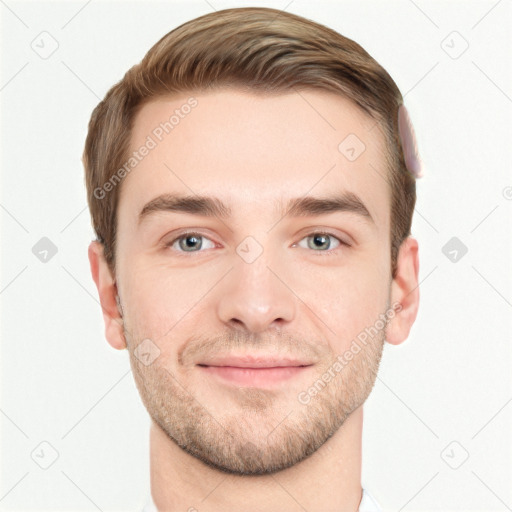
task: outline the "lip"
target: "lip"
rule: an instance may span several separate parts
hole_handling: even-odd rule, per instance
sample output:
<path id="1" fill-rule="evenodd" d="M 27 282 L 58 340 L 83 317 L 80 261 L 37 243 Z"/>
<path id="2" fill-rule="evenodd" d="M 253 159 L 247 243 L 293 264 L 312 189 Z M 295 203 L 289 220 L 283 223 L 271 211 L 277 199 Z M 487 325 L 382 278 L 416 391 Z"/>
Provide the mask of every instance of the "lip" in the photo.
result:
<path id="1" fill-rule="evenodd" d="M 205 374 L 219 378 L 226 383 L 233 384 L 240 387 L 246 387 L 269 388 L 278 384 L 296 377 L 308 370 L 312 366 L 264 367 L 252 368 L 244 367 L 222 366 L 198 366 Z"/>
<path id="2" fill-rule="evenodd" d="M 206 375 L 213 376 L 221 379 L 225 383 L 233 384 L 239 386 L 246 386 L 262 388 L 269 388 L 300 375 L 313 365 L 312 363 L 289 358 L 266 356 L 245 355 L 243 356 L 219 356 L 212 358 L 197 365 Z"/>

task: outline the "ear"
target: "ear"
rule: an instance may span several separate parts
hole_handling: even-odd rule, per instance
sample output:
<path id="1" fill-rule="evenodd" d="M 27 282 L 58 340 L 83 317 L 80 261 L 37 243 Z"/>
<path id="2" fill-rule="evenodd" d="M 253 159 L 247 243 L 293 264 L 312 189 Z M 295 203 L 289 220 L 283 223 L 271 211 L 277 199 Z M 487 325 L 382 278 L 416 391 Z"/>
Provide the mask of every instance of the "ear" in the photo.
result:
<path id="1" fill-rule="evenodd" d="M 416 318 L 419 306 L 419 291 L 418 280 L 419 268 L 418 245 L 417 240 L 411 237 L 407 237 L 400 247 L 397 259 L 397 268 L 396 275 L 391 284 L 391 305 L 396 304 L 395 312 L 395 316 L 391 318 L 386 329 L 386 340 L 391 344 L 397 345 L 406 340 L 413 324 Z"/>
<path id="2" fill-rule="evenodd" d="M 123 329 L 123 318 L 118 308 L 117 299 L 117 288 L 115 280 L 107 263 L 104 257 L 104 245 L 97 241 L 93 241 L 89 246 L 88 253 L 92 277 L 97 287 L 105 325 L 105 335 L 107 340 L 112 347 L 121 350 L 127 347 Z"/>

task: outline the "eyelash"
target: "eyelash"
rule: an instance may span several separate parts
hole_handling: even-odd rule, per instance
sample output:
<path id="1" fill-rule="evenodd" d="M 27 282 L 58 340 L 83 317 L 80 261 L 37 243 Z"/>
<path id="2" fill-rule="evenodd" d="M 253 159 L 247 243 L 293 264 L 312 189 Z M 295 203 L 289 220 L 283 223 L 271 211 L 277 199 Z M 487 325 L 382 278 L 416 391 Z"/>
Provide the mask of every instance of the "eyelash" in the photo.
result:
<path id="1" fill-rule="evenodd" d="M 309 237 L 317 235 L 329 236 L 335 239 L 340 243 L 339 247 L 325 251 L 317 251 L 311 250 L 314 252 L 319 253 L 320 256 L 330 256 L 337 253 L 339 251 L 344 247 L 351 247 L 351 245 L 347 243 L 332 233 L 324 231 L 319 230 L 317 231 L 313 231 L 305 235 L 299 242 Z M 170 241 L 164 244 L 164 248 L 171 248 L 174 243 L 188 236 L 195 235 L 200 237 L 205 238 L 213 242 L 209 237 L 199 232 L 193 231 L 187 231 L 182 233 L 178 236 L 174 238 Z M 181 253 L 180 256 L 187 254 L 187 251 L 178 250 L 177 252 Z M 198 251 L 190 251 L 190 253 L 196 253 L 205 252 L 200 250 Z"/>

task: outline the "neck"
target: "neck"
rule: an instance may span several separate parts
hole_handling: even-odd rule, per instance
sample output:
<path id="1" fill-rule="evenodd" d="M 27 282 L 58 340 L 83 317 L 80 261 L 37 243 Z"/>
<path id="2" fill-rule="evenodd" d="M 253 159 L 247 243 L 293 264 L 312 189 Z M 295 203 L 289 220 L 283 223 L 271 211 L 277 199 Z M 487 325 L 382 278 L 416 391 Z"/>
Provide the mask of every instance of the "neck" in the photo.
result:
<path id="1" fill-rule="evenodd" d="M 357 512 L 362 496 L 361 481 L 361 447 L 363 410 L 361 405 L 349 417 L 338 431 L 315 453 L 295 466 L 270 475 L 254 476 L 237 476 L 224 473 L 206 465 L 177 446 L 156 423 L 152 422 L 150 433 L 150 469 L 152 498 L 159 512 L 218 512 L 276 510 L 287 512 Z"/>

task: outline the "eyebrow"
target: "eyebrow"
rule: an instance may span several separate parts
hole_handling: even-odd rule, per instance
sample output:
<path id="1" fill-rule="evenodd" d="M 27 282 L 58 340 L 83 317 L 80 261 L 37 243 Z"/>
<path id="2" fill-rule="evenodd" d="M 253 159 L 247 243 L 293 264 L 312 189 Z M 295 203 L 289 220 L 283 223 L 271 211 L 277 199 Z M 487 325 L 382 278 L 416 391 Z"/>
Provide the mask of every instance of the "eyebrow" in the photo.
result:
<path id="1" fill-rule="evenodd" d="M 339 212 L 348 212 L 357 214 L 371 223 L 376 224 L 361 198 L 352 192 L 346 191 L 338 195 L 326 197 L 316 197 L 308 196 L 290 199 L 285 209 L 281 209 L 281 217 L 288 216 L 294 217 L 314 216 Z M 232 213 L 231 209 L 219 199 L 215 197 L 195 195 L 191 196 L 171 194 L 163 194 L 146 203 L 139 214 L 139 224 L 152 213 L 159 212 L 169 212 L 186 213 L 209 217 L 219 217 L 225 219 L 231 217 Z"/>

